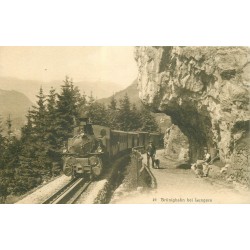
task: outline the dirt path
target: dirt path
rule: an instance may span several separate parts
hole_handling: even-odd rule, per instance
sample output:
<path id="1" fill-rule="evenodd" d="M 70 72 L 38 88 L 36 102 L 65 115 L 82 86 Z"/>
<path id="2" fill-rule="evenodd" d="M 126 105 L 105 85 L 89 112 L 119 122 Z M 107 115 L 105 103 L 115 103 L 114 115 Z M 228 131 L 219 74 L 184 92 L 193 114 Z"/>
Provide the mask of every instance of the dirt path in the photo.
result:
<path id="1" fill-rule="evenodd" d="M 250 191 L 236 190 L 234 186 L 222 180 L 207 178 L 197 178 L 190 169 L 181 169 L 176 167 L 180 164 L 179 163 L 166 159 L 163 155 L 163 151 L 158 151 L 157 155 L 161 162 L 160 169 L 151 169 L 151 170 L 157 181 L 157 189 L 146 193 L 136 193 L 118 203 L 158 203 L 162 204 L 175 203 L 175 204 L 182 203 L 209 204 L 214 203 L 218 204 L 222 203 L 250 203 Z M 146 162 L 145 155 L 144 157 L 144 162 Z"/>

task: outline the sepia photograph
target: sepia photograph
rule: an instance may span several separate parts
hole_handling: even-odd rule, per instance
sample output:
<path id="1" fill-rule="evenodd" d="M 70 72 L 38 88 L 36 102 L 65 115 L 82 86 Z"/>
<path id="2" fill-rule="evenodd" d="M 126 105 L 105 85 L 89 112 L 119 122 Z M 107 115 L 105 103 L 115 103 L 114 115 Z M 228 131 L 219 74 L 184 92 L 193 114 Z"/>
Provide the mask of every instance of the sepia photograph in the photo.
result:
<path id="1" fill-rule="evenodd" d="M 0 46 L 0 203 L 5 204 L 229 204 L 250 204 L 249 175 L 249 119 L 250 47 L 238 46 L 25 46 Z"/>
<path id="2" fill-rule="evenodd" d="M 21 249 L 29 250 L 60 249 L 96 249 L 123 250 L 134 249 L 151 250 L 166 249 L 175 250 L 248 249 L 249 233 L 246 226 L 250 223 L 249 208 L 250 204 L 249 159 L 249 108 L 250 58 L 249 9 L 246 0 L 231 1 L 165 0 L 144 1 L 86 0 L 35 1 L 29 0 L 1 0 L 0 31 L 0 221 L 1 249 Z"/>

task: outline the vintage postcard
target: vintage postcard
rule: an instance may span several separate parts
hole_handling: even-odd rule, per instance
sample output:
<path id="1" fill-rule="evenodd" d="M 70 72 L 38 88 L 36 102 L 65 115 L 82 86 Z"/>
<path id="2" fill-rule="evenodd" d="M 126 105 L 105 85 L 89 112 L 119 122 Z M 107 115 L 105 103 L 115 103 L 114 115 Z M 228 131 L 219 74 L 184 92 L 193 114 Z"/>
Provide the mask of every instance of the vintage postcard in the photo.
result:
<path id="1" fill-rule="evenodd" d="M 69 47 L 2 47 L 0 52 L 0 204 L 209 204 L 250 204 L 249 175 L 250 166 L 249 159 L 249 121 L 250 47 L 147 46 L 125 47 Z"/>

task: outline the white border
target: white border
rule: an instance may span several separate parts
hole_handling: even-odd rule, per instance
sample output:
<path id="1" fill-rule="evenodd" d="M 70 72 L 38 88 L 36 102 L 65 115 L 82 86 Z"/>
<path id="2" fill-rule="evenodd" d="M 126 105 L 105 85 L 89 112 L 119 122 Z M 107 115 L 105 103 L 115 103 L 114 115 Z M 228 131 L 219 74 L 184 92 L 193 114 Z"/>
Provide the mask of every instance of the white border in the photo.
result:
<path id="1" fill-rule="evenodd" d="M 151 45 L 211 45 L 216 46 L 220 45 L 227 46 L 235 45 L 242 46 L 246 46 L 250 44 L 249 27 L 249 14 L 248 1 L 243 0 L 233 1 L 232 0 L 224 1 L 212 0 L 208 1 L 188 0 L 190 1 L 178 0 L 173 1 L 161 0 L 148 1 L 136 0 L 119 1 L 113 0 L 93 0 L 89 1 L 83 0 L 73 0 L 69 1 L 57 0 L 52 1 L 48 0 L 39 1 L 27 0 L 20 1 L 16 0 L 10 0 L 6 1 L 1 1 L 0 30 L 0 45 L 62 45 L 109 46 L 114 45 L 118 46 Z"/>
<path id="2" fill-rule="evenodd" d="M 59 1 L 9 0 L 0 2 L 0 45 L 10 46 L 33 45 L 105 46 L 164 45 L 197 45 L 250 46 L 249 25 L 249 9 L 246 1 L 218 1 L 213 0 L 207 1 L 162 1 L 128 1 L 107 0 L 75 1 Z M 1 223 L 0 232 L 2 249 L 76 249 L 76 247 L 90 249 L 218 249 L 247 249 L 249 245 L 248 241 L 249 229 L 243 225 L 249 226 L 249 205 L 112 205 L 89 206 L 91 205 L 70 206 L 0 205 L 0 219 Z"/>

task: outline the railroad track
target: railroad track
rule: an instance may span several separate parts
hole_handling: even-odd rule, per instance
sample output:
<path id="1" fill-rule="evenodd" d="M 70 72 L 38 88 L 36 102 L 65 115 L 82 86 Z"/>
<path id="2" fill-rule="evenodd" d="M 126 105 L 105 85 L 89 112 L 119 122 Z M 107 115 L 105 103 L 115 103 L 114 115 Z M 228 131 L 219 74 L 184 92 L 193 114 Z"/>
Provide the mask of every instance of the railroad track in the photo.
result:
<path id="1" fill-rule="evenodd" d="M 67 184 L 62 188 L 47 199 L 41 204 L 74 204 L 79 197 L 87 188 L 90 185 L 91 181 L 87 181 L 81 178 L 76 178 L 78 179 L 74 179 Z"/>

